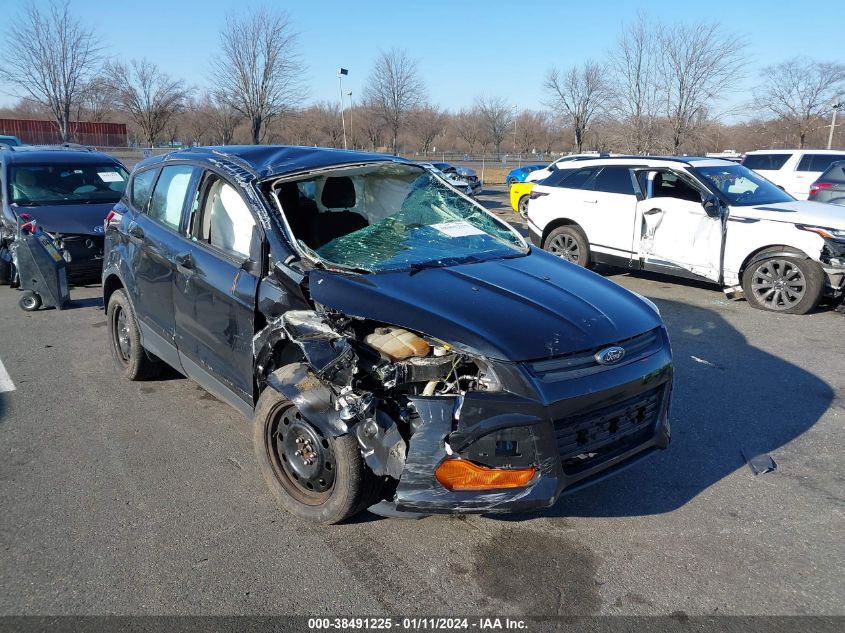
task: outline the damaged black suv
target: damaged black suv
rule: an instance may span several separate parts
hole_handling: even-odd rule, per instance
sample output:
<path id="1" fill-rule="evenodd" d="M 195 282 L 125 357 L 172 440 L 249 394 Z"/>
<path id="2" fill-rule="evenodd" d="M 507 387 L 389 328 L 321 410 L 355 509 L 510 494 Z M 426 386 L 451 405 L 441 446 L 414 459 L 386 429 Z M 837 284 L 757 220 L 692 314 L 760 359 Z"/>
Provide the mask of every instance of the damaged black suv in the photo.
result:
<path id="1" fill-rule="evenodd" d="M 107 219 L 103 287 L 112 353 L 122 373 L 131 381 L 154 375 L 165 362 L 253 419 L 255 450 L 267 483 L 283 507 L 296 515 L 325 523 L 338 522 L 368 507 L 377 513 L 492 512 L 528 510 L 552 505 L 561 493 L 586 485 L 670 443 L 668 413 L 673 371 L 669 339 L 655 304 L 594 274 L 526 244 L 516 231 L 428 170 L 395 157 L 317 148 L 253 146 L 189 149 L 146 160 L 134 169 L 124 197 Z"/>

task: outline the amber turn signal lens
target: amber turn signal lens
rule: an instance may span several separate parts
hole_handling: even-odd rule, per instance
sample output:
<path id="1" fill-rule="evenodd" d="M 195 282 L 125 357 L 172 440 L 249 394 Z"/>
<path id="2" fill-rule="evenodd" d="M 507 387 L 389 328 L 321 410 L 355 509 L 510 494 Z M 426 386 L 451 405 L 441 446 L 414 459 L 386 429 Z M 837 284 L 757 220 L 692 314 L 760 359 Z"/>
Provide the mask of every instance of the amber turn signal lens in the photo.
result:
<path id="1" fill-rule="evenodd" d="M 523 487 L 529 483 L 536 473 L 536 468 L 532 467 L 520 469 L 494 469 L 478 465 L 466 460 L 453 458 L 444 460 L 435 471 L 435 477 L 444 487 L 450 490 L 481 490 Z"/>

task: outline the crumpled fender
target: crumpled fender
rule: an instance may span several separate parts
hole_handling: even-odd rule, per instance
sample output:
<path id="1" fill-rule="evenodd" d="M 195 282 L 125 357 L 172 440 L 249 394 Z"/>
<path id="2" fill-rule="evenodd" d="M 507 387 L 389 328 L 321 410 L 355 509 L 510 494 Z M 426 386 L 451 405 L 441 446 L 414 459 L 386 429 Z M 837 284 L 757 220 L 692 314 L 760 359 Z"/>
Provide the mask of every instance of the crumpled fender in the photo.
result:
<path id="1" fill-rule="evenodd" d="M 347 425 L 341 418 L 340 413 L 335 407 L 335 398 L 333 393 L 305 363 L 292 363 L 281 368 L 270 375 L 267 381 L 268 388 L 272 388 L 281 394 L 295 405 L 300 414 L 327 436 L 336 437 L 344 435 L 349 432 Z"/>

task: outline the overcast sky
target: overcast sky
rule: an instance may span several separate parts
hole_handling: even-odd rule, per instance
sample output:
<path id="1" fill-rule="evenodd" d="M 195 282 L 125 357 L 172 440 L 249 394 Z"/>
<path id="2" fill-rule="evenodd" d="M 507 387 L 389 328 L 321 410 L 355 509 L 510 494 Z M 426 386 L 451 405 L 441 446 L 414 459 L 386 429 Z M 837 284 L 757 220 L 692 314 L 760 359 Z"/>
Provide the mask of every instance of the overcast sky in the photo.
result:
<path id="1" fill-rule="evenodd" d="M 736 94 L 727 97 L 724 108 L 740 102 L 758 80 L 761 67 L 800 55 L 823 61 L 845 61 L 845 4 L 836 2 L 813 5 L 779 0 L 711 0 L 701 3 L 681 1 L 665 2 L 605 1 L 577 2 L 534 0 L 528 2 L 467 0 L 448 2 L 436 0 L 413 1 L 317 0 L 292 2 L 276 0 L 265 4 L 286 10 L 300 35 L 300 50 L 307 64 L 306 79 L 308 101 L 339 100 L 336 69 L 342 65 L 350 70 L 343 87 L 357 99 L 380 48 L 403 47 L 416 59 L 431 101 L 454 111 L 471 105 L 479 93 L 505 97 L 520 108 L 543 108 L 543 77 L 549 68 L 602 58 L 614 44 L 623 25 L 633 19 L 639 9 L 657 20 L 715 20 L 748 43 L 748 71 Z M 255 5 L 214 0 L 144 0 L 140 2 L 105 2 L 101 0 L 71 0 L 72 12 L 99 32 L 108 55 L 119 60 L 145 57 L 198 88 L 208 86 L 207 70 L 219 41 L 219 31 L 229 10 Z M 19 0 L 4 0 L 4 24 L 26 3 Z M 14 101 L 8 86 L 0 86 L 0 104 L 8 105 Z M 14 44 L 4 38 L 4 47 Z"/>

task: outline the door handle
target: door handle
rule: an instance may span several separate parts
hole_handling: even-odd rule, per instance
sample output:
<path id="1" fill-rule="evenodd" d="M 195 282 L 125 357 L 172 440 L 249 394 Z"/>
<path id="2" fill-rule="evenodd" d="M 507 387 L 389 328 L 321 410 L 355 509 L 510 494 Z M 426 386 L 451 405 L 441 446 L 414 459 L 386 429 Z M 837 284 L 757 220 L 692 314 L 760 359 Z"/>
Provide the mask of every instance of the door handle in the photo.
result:
<path id="1" fill-rule="evenodd" d="M 658 208 L 653 208 L 643 212 L 643 215 L 655 215 L 659 213 L 662 213 L 662 209 Z"/>
<path id="2" fill-rule="evenodd" d="M 584 200 L 585 204 L 586 203 L 594 204 L 598 202 L 597 198 L 592 200 Z"/>
<path id="3" fill-rule="evenodd" d="M 129 236 L 137 239 L 142 240 L 145 238 L 145 233 L 142 227 L 133 221 L 128 227 L 127 232 Z"/>
<path id="4" fill-rule="evenodd" d="M 194 263 L 190 252 L 177 254 L 174 258 L 174 260 L 178 269 L 183 272 L 189 272 L 194 270 Z"/>

